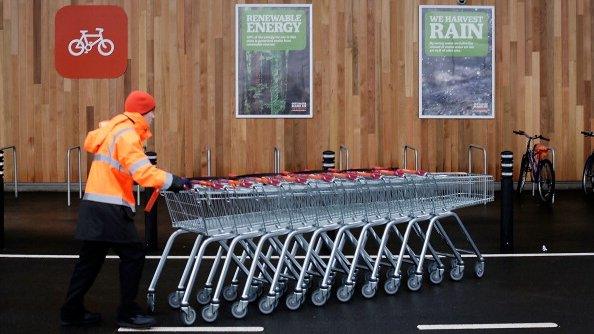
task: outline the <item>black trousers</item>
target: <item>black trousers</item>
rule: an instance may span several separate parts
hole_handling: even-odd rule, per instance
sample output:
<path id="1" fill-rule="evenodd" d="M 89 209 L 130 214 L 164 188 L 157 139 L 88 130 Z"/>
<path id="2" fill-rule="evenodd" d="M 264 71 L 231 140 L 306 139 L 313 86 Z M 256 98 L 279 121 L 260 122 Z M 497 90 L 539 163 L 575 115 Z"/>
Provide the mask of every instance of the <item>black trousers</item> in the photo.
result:
<path id="1" fill-rule="evenodd" d="M 113 249 L 116 254 L 120 257 L 119 272 L 121 301 L 118 310 L 118 318 L 125 318 L 133 316 L 141 312 L 140 307 L 135 303 L 145 259 L 145 252 L 141 243 L 116 243 L 93 241 L 83 241 L 80 253 L 80 257 L 75 266 L 71 279 L 67 294 L 66 301 L 61 310 L 61 315 L 63 319 L 76 319 L 82 316 L 85 310 L 83 304 L 85 295 L 91 287 L 99 273 L 109 249 Z"/>

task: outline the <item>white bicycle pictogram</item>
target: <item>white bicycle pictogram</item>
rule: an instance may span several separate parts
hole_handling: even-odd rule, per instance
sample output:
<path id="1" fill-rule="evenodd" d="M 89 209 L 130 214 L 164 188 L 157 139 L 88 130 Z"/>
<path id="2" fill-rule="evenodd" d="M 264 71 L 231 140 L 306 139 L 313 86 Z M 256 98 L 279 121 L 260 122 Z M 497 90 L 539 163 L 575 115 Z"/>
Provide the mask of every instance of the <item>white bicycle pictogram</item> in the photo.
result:
<path id="1" fill-rule="evenodd" d="M 73 56 L 79 56 L 85 53 L 85 54 L 91 51 L 95 45 L 97 45 L 97 49 L 100 55 L 104 56 L 108 56 L 112 54 L 115 49 L 113 41 L 109 39 L 103 37 L 104 28 L 96 28 L 96 34 L 88 34 L 88 30 L 80 30 L 81 34 L 80 38 L 71 40 L 68 46 L 69 53 Z M 96 38 L 95 40 L 91 41 L 88 39 L 92 39 Z"/>

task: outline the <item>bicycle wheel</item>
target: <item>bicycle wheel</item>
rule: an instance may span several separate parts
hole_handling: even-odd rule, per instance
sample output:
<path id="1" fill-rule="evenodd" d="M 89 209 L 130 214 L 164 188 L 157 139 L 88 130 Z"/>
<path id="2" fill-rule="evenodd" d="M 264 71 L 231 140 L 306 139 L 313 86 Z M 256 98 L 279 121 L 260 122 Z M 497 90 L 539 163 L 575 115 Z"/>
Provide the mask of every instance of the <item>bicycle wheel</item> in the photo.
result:
<path id="1" fill-rule="evenodd" d="M 551 161 L 547 159 L 539 161 L 538 168 L 538 188 L 539 196 L 542 201 L 546 203 L 552 203 L 554 197 L 555 185 L 555 173 Z"/>
<path id="2" fill-rule="evenodd" d="M 520 172 L 518 181 L 517 186 L 517 192 L 519 196 L 523 190 L 527 177 L 528 168 L 529 162 L 529 158 L 527 154 L 524 154 L 521 161 Z"/>
<path id="3" fill-rule="evenodd" d="M 594 177 L 594 155 L 590 155 L 586 161 L 584 167 L 582 179 L 582 188 L 584 192 L 586 195 L 590 195 L 593 193 Z"/>

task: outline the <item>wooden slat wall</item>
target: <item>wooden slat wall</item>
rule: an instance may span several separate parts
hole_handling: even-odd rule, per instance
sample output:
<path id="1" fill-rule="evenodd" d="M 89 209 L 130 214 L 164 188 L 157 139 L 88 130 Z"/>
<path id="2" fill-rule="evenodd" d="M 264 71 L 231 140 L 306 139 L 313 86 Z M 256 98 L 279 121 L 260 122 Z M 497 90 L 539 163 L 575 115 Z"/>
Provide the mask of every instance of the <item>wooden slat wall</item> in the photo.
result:
<path id="1" fill-rule="evenodd" d="M 309 120 L 239 120 L 234 118 L 235 98 L 235 54 L 234 1 L 219 0 L 87 1 L 0 0 L 0 146 L 16 144 L 19 151 L 19 182 L 63 182 L 66 177 L 66 147 L 81 145 L 87 131 L 96 127 L 98 122 L 121 112 L 125 96 L 131 89 L 145 89 L 156 95 L 158 114 L 149 148 L 159 152 L 159 166 L 182 175 L 200 175 L 206 172 L 205 146 L 212 148 L 214 172 L 219 175 L 272 171 L 272 147 L 279 146 L 285 170 L 295 170 L 321 167 L 321 151 L 345 144 L 350 150 L 350 167 L 402 165 L 402 145 L 409 144 L 420 148 L 422 168 L 434 171 L 458 171 L 467 169 L 467 145 L 472 143 L 487 146 L 489 155 L 489 173 L 498 174 L 499 151 L 514 149 L 517 161 L 524 145 L 522 138 L 512 136 L 512 130 L 518 128 L 549 135 L 557 152 L 557 174 L 559 180 L 579 180 L 584 159 L 593 147 L 578 134 L 580 130 L 594 127 L 592 83 L 594 2 L 590 0 L 469 0 L 472 5 L 496 5 L 496 120 L 422 120 L 418 119 L 418 4 L 455 4 L 454 0 L 443 1 L 387 0 L 323 0 L 314 2 L 314 118 Z M 60 77 L 54 69 L 54 16 L 59 7 L 71 4 L 114 4 L 125 8 L 129 22 L 129 66 L 125 76 L 110 80 L 71 80 Z M 7 153 L 7 180 L 11 180 L 11 156 Z M 84 157 L 84 171 L 88 166 L 88 157 Z"/>

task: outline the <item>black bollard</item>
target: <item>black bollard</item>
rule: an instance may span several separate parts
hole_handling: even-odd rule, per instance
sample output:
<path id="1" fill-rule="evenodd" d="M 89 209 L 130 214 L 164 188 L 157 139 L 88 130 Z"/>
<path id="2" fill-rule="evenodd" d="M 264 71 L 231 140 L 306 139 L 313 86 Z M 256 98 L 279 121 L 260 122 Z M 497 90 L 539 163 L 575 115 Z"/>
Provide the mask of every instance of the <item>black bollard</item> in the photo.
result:
<path id="1" fill-rule="evenodd" d="M 0 149 L 0 249 L 4 249 L 5 242 L 4 237 L 5 239 L 4 226 L 4 152 Z"/>
<path id="2" fill-rule="evenodd" d="M 323 159 L 323 170 L 335 169 L 335 153 L 334 151 L 326 150 L 328 151 L 323 151 L 322 155 Z"/>
<path id="3" fill-rule="evenodd" d="M 513 253 L 513 152 L 509 151 L 503 151 L 501 154 L 501 198 L 500 231 L 500 249 L 501 253 Z"/>
<path id="4" fill-rule="evenodd" d="M 145 212 L 145 246 L 146 250 L 153 251 L 159 250 L 158 249 L 157 245 L 158 241 L 158 236 L 157 209 L 157 203 L 155 203 L 149 212 Z M 157 161 L 157 153 L 148 151 L 146 154 L 150 161 L 152 165 L 156 165 Z M 154 188 L 145 188 L 145 200 L 148 202 L 152 195 L 155 190 Z"/>

